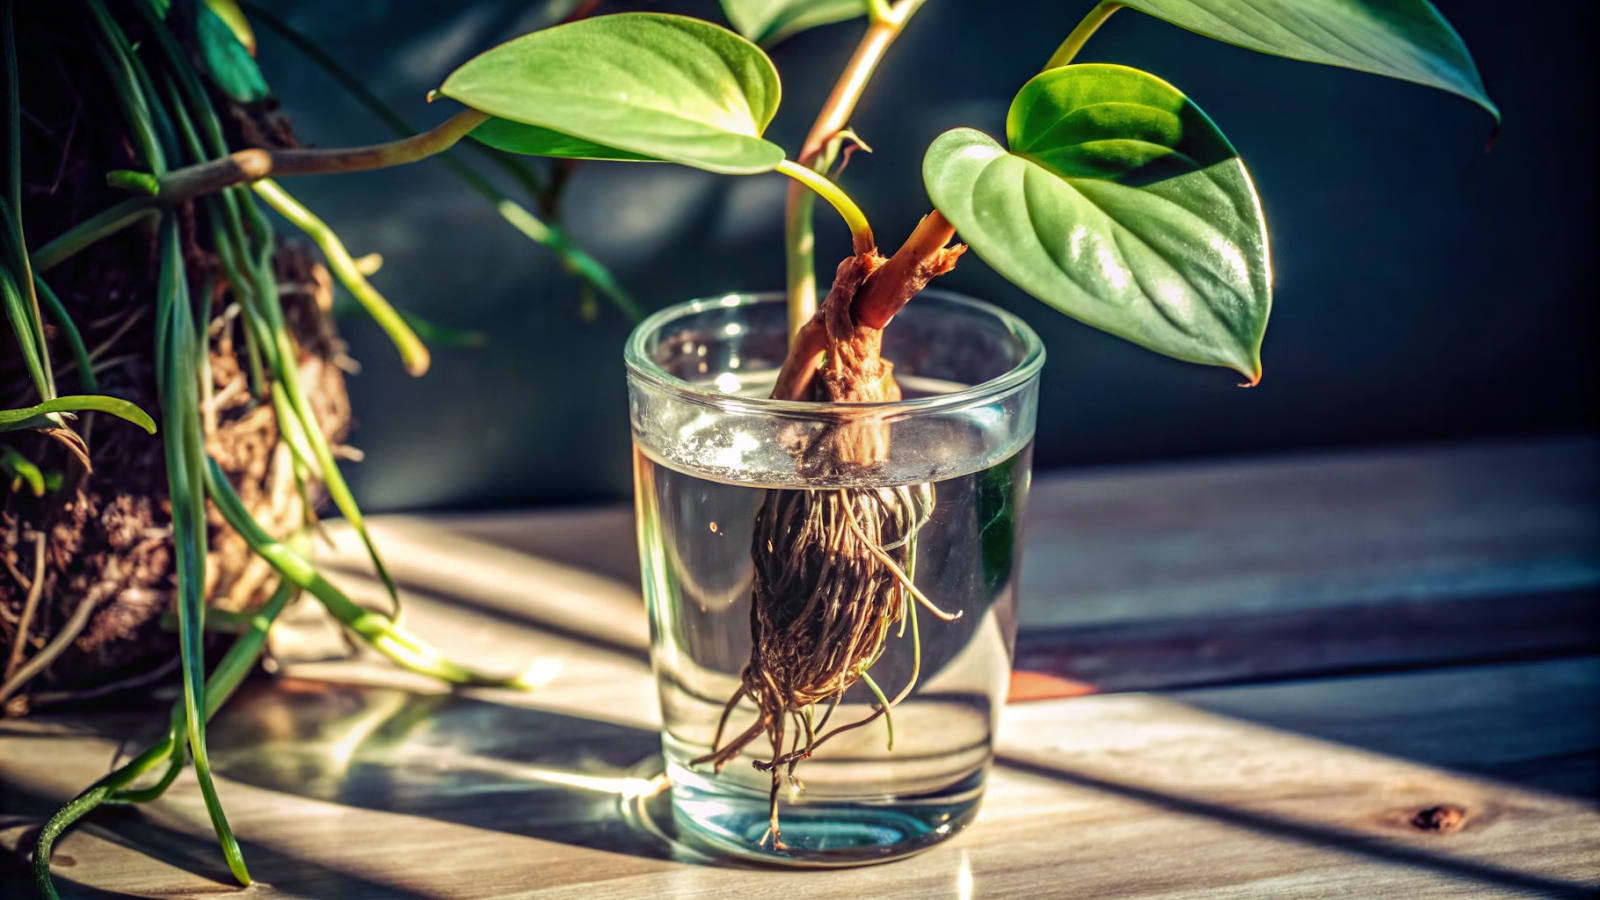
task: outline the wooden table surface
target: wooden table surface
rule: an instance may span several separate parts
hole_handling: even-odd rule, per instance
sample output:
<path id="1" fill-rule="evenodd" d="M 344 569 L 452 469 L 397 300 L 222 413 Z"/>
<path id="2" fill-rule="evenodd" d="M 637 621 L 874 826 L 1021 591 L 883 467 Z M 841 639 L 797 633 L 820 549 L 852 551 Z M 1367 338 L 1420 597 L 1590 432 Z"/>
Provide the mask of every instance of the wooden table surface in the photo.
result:
<path id="1" fill-rule="evenodd" d="M 912 860 L 856 870 L 795 872 L 720 864 L 693 856 L 659 827 L 661 799 L 641 796 L 658 743 L 630 509 L 614 508 L 495 515 L 378 517 L 373 528 L 409 600 L 412 627 L 482 667 L 512 670 L 534 658 L 559 661 L 557 678 L 539 692 L 445 691 L 370 659 L 288 662 L 275 678 L 252 681 L 214 723 L 211 741 L 219 787 L 258 884 L 241 893 L 227 877 L 190 774 L 162 800 L 141 809 L 102 809 L 60 843 L 54 865 L 67 898 L 229 895 L 254 898 L 771 897 L 1356 897 L 1595 896 L 1600 874 L 1600 441 L 1575 438 L 1049 474 L 1036 478 L 1026 541 L 1017 667 L 984 810 L 971 830 Z M 153 737 L 160 713 L 126 706 L 0 723 L 0 898 L 28 896 L 25 854 L 43 817 L 108 768 L 119 742 Z M 357 599 L 380 599 L 347 532 L 323 558 Z"/>

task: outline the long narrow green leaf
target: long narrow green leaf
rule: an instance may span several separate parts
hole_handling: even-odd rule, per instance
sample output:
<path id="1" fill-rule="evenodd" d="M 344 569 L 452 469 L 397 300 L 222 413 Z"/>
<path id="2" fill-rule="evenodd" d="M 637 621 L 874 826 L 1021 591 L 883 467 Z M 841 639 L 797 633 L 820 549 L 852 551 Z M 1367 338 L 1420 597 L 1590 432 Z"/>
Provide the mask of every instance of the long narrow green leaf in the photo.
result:
<path id="1" fill-rule="evenodd" d="M 14 279 L 9 265 L 0 266 L 0 296 L 3 300 L 7 319 L 23 357 L 30 378 L 42 399 L 49 400 L 53 395 L 52 383 L 49 376 L 48 361 L 37 324 L 37 308 L 23 295 Z"/>
<path id="2" fill-rule="evenodd" d="M 248 192 L 242 189 L 241 204 L 250 227 L 251 253 L 249 265 L 256 283 L 256 292 L 270 328 L 268 339 L 273 342 L 278 363 L 275 376 L 279 386 L 285 393 L 307 443 L 312 451 L 316 467 L 334 504 L 360 536 L 377 573 L 384 584 L 397 613 L 401 603 L 398 591 L 366 526 L 364 517 L 341 472 L 331 446 L 316 420 L 313 407 L 300 381 L 296 353 L 284 319 L 271 266 L 271 256 L 274 244 L 272 226 Z"/>
<path id="3" fill-rule="evenodd" d="M 148 198 L 133 198 L 117 204 L 80 222 L 67 231 L 36 249 L 31 255 L 31 263 L 36 275 L 50 270 L 98 241 L 111 236 L 143 220 L 156 218 L 160 211 L 156 203 Z"/>
<path id="4" fill-rule="evenodd" d="M 246 314 L 246 331 L 263 355 L 278 389 L 285 392 L 295 419 L 293 426 L 280 419 L 280 428 L 290 429 L 298 425 L 332 500 L 361 536 L 376 569 L 398 611 L 400 606 L 399 594 L 365 526 L 364 519 L 342 475 L 299 381 L 296 353 L 285 324 L 272 269 L 274 247 L 273 230 L 246 187 L 225 189 L 210 206 L 217 247 L 226 275 Z M 166 30 L 155 25 L 152 13 L 144 11 L 177 84 L 172 112 L 191 152 L 211 159 L 228 153 L 220 125 L 189 62 Z"/>
<path id="5" fill-rule="evenodd" d="M 96 46 L 97 53 L 112 85 L 127 124 L 134 136 L 145 168 L 158 177 L 167 173 L 166 155 L 162 148 L 164 136 L 159 134 L 149 106 L 151 100 L 140 87 L 139 79 L 133 68 L 135 60 L 126 36 L 100 0 L 88 0 L 88 5 L 98 27 L 101 40 Z"/>
<path id="6" fill-rule="evenodd" d="M 183 717 L 180 702 L 176 705 L 174 726 L 165 738 L 94 784 L 52 817 L 41 831 L 33 853 L 35 887 L 46 900 L 59 900 L 50 872 L 50 862 L 54 843 L 66 829 L 93 809 L 106 802 L 139 802 L 154 799 L 172 782 L 181 766 L 183 732 L 177 728 Z M 225 654 L 205 685 L 207 720 L 231 696 L 251 669 L 260 653 L 271 626 L 284 607 L 299 593 L 285 582 L 252 618 L 251 628 L 240 636 Z M 178 761 L 154 786 L 141 789 L 126 789 L 129 785 L 165 761 Z"/>
<path id="7" fill-rule="evenodd" d="M 234 692 L 260 653 L 272 624 L 285 606 L 300 595 L 300 590 L 282 579 L 265 603 L 254 612 L 234 614 L 240 625 L 231 631 L 238 636 L 206 684 L 206 700 L 205 715 L 208 722 Z M 157 782 L 142 788 L 130 788 L 116 792 L 107 802 L 122 804 L 135 804 L 149 802 L 159 798 L 173 783 L 186 760 L 181 748 L 187 734 L 185 708 L 180 700 L 173 705 L 168 739 L 172 747 L 168 770 Z M 209 616 L 215 617 L 222 610 L 209 610 Z"/>
<path id="8" fill-rule="evenodd" d="M 31 377 L 42 401 L 55 397 L 55 386 L 26 247 L 22 218 L 21 167 L 21 108 L 19 71 L 16 50 L 13 0 L 5 0 L 0 15 L 0 53 L 3 57 L 5 89 L 4 105 L 5 155 L 3 204 L 0 208 L 0 227 L 5 233 L 5 265 L 8 270 L 3 288 L 7 315 Z"/>
<path id="9" fill-rule="evenodd" d="M 528 689 L 539 685 L 547 675 L 549 666 L 536 664 L 520 675 L 512 678 L 496 678 L 450 661 L 436 650 L 385 616 L 362 609 L 330 582 L 301 554 L 288 545 L 273 538 L 258 524 L 245 508 L 215 460 L 208 459 L 206 473 L 207 493 L 225 520 L 243 537 L 254 553 L 267 561 L 285 579 L 316 597 L 334 617 L 364 639 L 379 652 L 407 669 L 451 683 Z"/>
<path id="10" fill-rule="evenodd" d="M 40 276 L 35 271 L 34 280 L 37 295 L 43 302 L 44 308 L 48 310 L 48 315 L 65 337 L 77 367 L 80 384 L 87 393 L 93 394 L 98 392 L 98 380 L 81 334 L 61 300 Z"/>
<path id="11" fill-rule="evenodd" d="M 0 473 L 4 473 L 10 489 L 15 490 L 25 482 L 36 497 L 43 496 L 46 490 L 46 481 L 43 472 L 31 461 L 10 445 L 0 445 Z"/>
<path id="12" fill-rule="evenodd" d="M 147 433 L 154 434 L 157 430 L 156 424 L 148 414 L 131 402 L 118 398 L 102 395 L 70 395 L 56 398 L 27 408 L 12 410 L 0 410 L 0 431 L 22 430 L 49 427 L 58 424 L 47 418 L 54 413 L 95 411 L 108 413 L 143 428 Z"/>
<path id="13" fill-rule="evenodd" d="M 185 713 L 189 750 L 207 810 L 231 872 L 243 886 L 252 883 L 237 842 L 228 824 L 211 773 L 205 735 L 204 600 L 206 541 L 203 461 L 204 453 L 198 409 L 197 340 L 176 221 L 169 213 L 161 224 L 157 330 L 157 380 L 165 428 L 164 442 L 174 540 L 180 648 L 183 673 Z"/>

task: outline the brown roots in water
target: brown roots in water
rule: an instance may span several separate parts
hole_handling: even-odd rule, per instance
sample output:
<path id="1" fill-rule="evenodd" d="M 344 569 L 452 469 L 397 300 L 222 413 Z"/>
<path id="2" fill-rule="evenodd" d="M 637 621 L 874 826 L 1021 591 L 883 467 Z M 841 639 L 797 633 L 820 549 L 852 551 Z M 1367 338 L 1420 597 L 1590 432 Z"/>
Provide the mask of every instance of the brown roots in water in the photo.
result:
<path id="1" fill-rule="evenodd" d="M 764 735 L 771 747 L 771 756 L 752 765 L 771 774 L 769 833 L 774 849 L 786 849 L 779 826 L 778 801 L 785 776 L 799 789 L 794 769 L 833 736 L 885 719 L 889 750 L 894 744 L 891 710 L 912 693 L 920 673 L 921 650 L 917 606 L 948 622 L 961 614 L 942 611 L 914 585 L 917 537 L 932 515 L 936 499 L 931 484 L 898 487 L 768 491 L 756 517 L 752 546 L 751 656 L 741 672 L 740 685 L 725 706 L 710 752 L 690 765 L 710 763 L 717 772 Z M 944 248 L 953 232 L 935 212 L 891 261 L 871 252 L 844 260 L 822 309 L 796 336 L 773 396 L 857 404 L 901 399 L 891 364 L 880 357 L 883 324 L 932 277 L 949 269 L 965 247 Z M 793 445 L 801 473 L 814 477 L 870 473 L 889 457 L 890 424 L 868 413 L 843 419 Z M 868 672 L 885 652 L 891 631 L 906 639 L 908 626 L 914 665 L 909 679 L 891 700 Z M 826 729 L 834 711 L 857 681 L 864 683 L 877 699 L 873 711 L 858 720 Z M 755 720 L 724 744 L 723 737 L 734 710 L 747 698 L 757 707 Z M 879 305 L 864 315 L 858 301 L 875 297 L 894 306 L 886 315 Z M 874 285 L 874 275 L 892 275 L 895 283 Z"/>

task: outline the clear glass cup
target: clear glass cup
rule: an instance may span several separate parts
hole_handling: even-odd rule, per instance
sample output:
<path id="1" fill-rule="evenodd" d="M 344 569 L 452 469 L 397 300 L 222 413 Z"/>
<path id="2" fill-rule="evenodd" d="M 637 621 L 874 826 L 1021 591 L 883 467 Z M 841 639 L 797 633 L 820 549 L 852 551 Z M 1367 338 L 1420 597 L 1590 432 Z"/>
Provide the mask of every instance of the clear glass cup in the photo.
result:
<path id="1" fill-rule="evenodd" d="M 651 615 L 653 664 L 663 715 L 662 742 L 678 836 L 732 856 L 796 866 L 855 865 L 904 857 L 952 836 L 974 820 L 981 798 L 1012 661 L 1019 558 L 1043 349 L 1034 331 L 1005 311 L 934 289 L 917 296 L 886 329 L 883 348 L 906 399 L 885 404 L 818 404 L 767 400 L 786 350 L 786 313 L 782 294 L 738 294 L 686 303 L 658 312 L 635 329 L 626 349 L 635 458 L 637 516 L 644 591 Z M 894 547 L 887 529 L 880 541 L 918 590 L 891 586 L 897 613 L 869 667 L 842 693 L 762 720 L 748 692 L 739 697 L 753 642 L 757 510 L 854 497 L 892 507 L 903 500 L 919 511 L 913 541 Z M 796 450 L 832 430 L 864 423 L 889 439 L 882 463 L 820 474 Z M 721 769 L 699 760 L 755 734 Z M 775 796 L 782 847 L 769 830 Z M 782 747 L 773 747 L 773 721 L 783 722 Z"/>

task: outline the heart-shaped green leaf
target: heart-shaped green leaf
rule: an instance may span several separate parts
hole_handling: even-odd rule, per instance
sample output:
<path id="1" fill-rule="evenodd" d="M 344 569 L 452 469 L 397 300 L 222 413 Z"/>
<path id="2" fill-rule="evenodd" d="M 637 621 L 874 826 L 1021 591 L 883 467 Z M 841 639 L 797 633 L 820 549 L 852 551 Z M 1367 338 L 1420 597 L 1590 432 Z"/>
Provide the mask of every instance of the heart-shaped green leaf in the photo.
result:
<path id="1" fill-rule="evenodd" d="M 1080 321 L 1175 358 L 1236 369 L 1254 381 L 1260 377 L 1259 348 L 1270 308 L 1270 271 L 1266 233 L 1256 194 L 1244 166 L 1216 126 L 1182 93 L 1149 73 L 1114 65 L 1077 65 L 1045 71 L 1025 85 L 1012 104 L 1007 123 L 1009 150 L 978 130 L 958 129 L 942 134 L 927 151 L 923 174 L 932 202 L 980 257 L 1016 285 Z"/>
<path id="2" fill-rule="evenodd" d="M 797 32 L 811 28 L 841 22 L 868 14 L 868 0 L 722 0 L 722 7 L 729 20 L 740 33 L 751 40 L 764 45 L 774 44 Z"/>
<path id="3" fill-rule="evenodd" d="M 627 13 L 586 19 L 529 34 L 487 51 L 464 64 L 449 76 L 439 92 L 488 114 L 536 130 L 519 130 L 485 122 L 484 142 L 521 152 L 608 159 L 627 158 L 663 160 L 734 175 L 770 171 L 785 157 L 782 148 L 760 137 L 777 109 L 781 92 L 775 68 L 759 47 L 725 29 L 696 19 L 664 14 Z"/>
<path id="4" fill-rule="evenodd" d="M 103 395 L 71 395 L 59 397 L 27 408 L 0 411 L 0 431 L 58 427 L 60 423 L 50 420 L 51 413 L 98 411 L 111 414 L 139 426 L 151 434 L 156 433 L 156 425 L 149 415 L 136 405 L 128 401 Z"/>
<path id="5" fill-rule="evenodd" d="M 655 158 L 601 145 L 542 127 L 523 124 L 500 118 L 491 118 L 473 130 L 471 136 L 482 143 L 499 150 L 526 155 L 619 161 L 660 161 Z"/>
<path id="6" fill-rule="evenodd" d="M 1499 112 L 1486 92 L 1470 54 L 1457 33 L 1428 0 L 1120 0 L 1125 5 L 1197 33 L 1244 48 L 1304 61 L 1334 65 L 1422 84 L 1452 92 L 1479 104 L 1499 121 Z"/>

